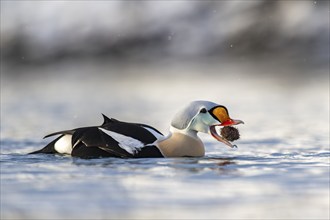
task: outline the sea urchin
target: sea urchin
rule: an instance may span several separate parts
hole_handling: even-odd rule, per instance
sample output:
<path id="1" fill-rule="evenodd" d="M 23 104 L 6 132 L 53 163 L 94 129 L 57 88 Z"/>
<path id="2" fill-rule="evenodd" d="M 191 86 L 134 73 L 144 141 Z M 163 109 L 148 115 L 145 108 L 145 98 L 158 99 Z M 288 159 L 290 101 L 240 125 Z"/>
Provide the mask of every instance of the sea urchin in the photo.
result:
<path id="1" fill-rule="evenodd" d="M 226 126 L 221 129 L 221 136 L 227 140 L 230 141 L 234 141 L 239 139 L 240 137 L 239 130 L 234 127 L 230 126 Z"/>

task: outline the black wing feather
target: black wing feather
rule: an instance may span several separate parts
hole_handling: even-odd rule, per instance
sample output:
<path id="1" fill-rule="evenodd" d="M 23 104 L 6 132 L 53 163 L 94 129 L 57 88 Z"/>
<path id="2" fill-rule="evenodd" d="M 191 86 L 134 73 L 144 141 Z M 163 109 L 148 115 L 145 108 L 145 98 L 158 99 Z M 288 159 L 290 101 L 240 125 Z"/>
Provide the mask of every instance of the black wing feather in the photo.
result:
<path id="1" fill-rule="evenodd" d="M 29 153 L 30 154 L 53 154 L 57 153 L 54 146 L 57 141 L 64 136 L 62 135 L 58 137 L 52 141 L 43 148 L 39 150 Z"/>
<path id="2" fill-rule="evenodd" d="M 135 123 L 122 122 L 114 119 L 112 119 L 109 123 L 105 123 L 101 125 L 101 128 L 121 134 L 138 140 L 145 144 L 150 144 L 156 141 L 157 139 L 153 134 L 144 128 L 145 127 L 152 129 L 156 132 L 157 132 L 161 135 L 163 134 L 159 132 L 159 131 L 152 127 L 147 125 Z"/>
<path id="3" fill-rule="evenodd" d="M 71 130 L 68 130 L 60 131 L 49 134 L 45 136 L 44 135 L 44 139 L 52 136 L 58 135 L 62 134 L 61 135 L 69 134 L 67 135 L 73 135 L 75 131 L 75 129 Z"/>
<path id="4" fill-rule="evenodd" d="M 103 132 L 97 127 L 89 127 L 85 128 L 80 128 L 76 129 L 76 131 L 73 135 L 72 140 L 72 144 L 74 147 L 74 151 L 75 149 L 77 144 L 81 142 L 82 143 L 87 147 L 96 147 L 108 152 L 116 155 L 119 157 L 131 157 L 133 156 L 123 149 L 118 145 L 119 143 L 111 137 Z"/>
<path id="5" fill-rule="evenodd" d="M 44 138 L 50 137 L 56 135 L 61 135 L 42 149 L 32 153 L 56 153 L 54 145 L 59 139 L 65 135 L 72 135 L 72 140 L 71 138 L 73 149 L 71 155 L 83 158 L 112 157 L 132 158 L 133 157 L 162 157 L 162 155 L 157 147 L 153 146 L 147 146 L 143 147 L 132 155 L 124 149 L 120 147 L 119 143 L 113 138 L 99 129 L 100 128 L 121 134 L 125 136 L 133 138 L 141 142 L 146 145 L 153 143 L 158 139 L 152 133 L 144 128 L 148 128 L 162 135 L 159 131 L 152 127 L 144 124 L 123 122 L 106 116 L 103 114 L 104 121 L 101 126 L 85 127 L 51 133 L 45 136 Z"/>

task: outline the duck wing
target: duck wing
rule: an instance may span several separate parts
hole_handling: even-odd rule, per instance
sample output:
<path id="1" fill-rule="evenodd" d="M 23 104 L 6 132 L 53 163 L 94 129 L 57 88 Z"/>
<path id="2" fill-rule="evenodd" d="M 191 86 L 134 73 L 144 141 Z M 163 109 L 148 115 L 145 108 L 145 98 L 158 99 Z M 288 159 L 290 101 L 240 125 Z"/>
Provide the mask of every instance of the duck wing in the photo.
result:
<path id="1" fill-rule="evenodd" d="M 132 154 L 126 151 L 125 148 L 121 147 L 119 142 L 107 134 L 98 127 L 87 127 L 83 128 L 77 128 L 72 136 L 72 145 L 73 147 L 71 155 L 76 157 L 85 158 L 112 157 L 118 157 L 127 158 L 132 157 Z"/>
<path id="2" fill-rule="evenodd" d="M 158 139 L 163 137 L 163 134 L 156 129 L 148 125 L 138 123 L 134 123 L 124 122 L 111 118 L 111 119 L 106 116 L 102 114 L 104 119 L 104 121 L 100 128 L 105 130 L 108 131 L 123 135 L 124 136 L 137 140 L 141 142 L 145 145 L 150 144 L 154 142 Z"/>
<path id="3" fill-rule="evenodd" d="M 156 146 L 150 145 L 163 136 L 159 131 L 152 127 L 144 124 L 124 122 L 111 118 L 111 119 L 103 115 L 104 121 L 101 126 L 75 129 L 72 138 L 72 145 L 73 147 L 72 156 L 83 157 L 121 157 L 125 158 L 140 157 L 164 157 Z M 94 152 L 94 148 L 98 148 L 96 153 Z"/>
<path id="4" fill-rule="evenodd" d="M 141 157 L 163 157 L 157 146 L 150 145 L 163 136 L 158 130 L 148 125 L 136 123 L 123 122 L 103 115 L 104 122 L 101 126 L 76 129 L 72 137 L 72 145 L 73 147 L 72 156 L 83 157 L 120 157 L 124 158 Z M 90 152 L 96 148 L 98 148 L 97 152 Z"/>
<path id="5" fill-rule="evenodd" d="M 152 127 L 144 124 L 123 122 L 103 115 L 104 121 L 102 125 L 98 126 L 76 128 L 76 129 L 55 132 L 45 136 L 45 138 L 57 135 L 61 135 L 41 150 L 33 152 L 31 153 L 66 153 L 76 157 L 85 158 L 114 157 L 128 158 L 139 157 L 161 157 L 163 156 L 157 147 L 152 145 L 155 141 L 163 136 L 159 131 Z"/>

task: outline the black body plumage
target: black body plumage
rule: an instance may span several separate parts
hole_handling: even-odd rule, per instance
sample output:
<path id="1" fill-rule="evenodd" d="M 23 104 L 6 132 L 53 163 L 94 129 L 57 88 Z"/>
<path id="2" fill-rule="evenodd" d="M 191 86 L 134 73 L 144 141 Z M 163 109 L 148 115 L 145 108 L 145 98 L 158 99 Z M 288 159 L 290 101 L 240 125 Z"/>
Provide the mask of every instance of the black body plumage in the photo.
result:
<path id="1" fill-rule="evenodd" d="M 93 158 L 108 157 L 133 158 L 152 157 L 164 157 L 160 151 L 156 146 L 152 145 L 157 139 L 156 135 L 163 135 L 153 127 L 143 124 L 123 122 L 103 115 L 104 121 L 102 125 L 100 126 L 85 127 L 57 132 L 45 136 L 45 138 L 56 135 L 61 135 L 42 149 L 31 153 L 32 154 L 42 153 L 51 154 L 57 153 L 55 146 L 57 142 L 65 135 L 72 135 L 71 140 L 72 151 L 71 156 L 87 159 Z M 109 134 L 111 132 L 117 135 L 138 141 L 142 146 L 135 148 L 137 149 L 128 150 L 123 147 L 123 143 L 121 143 Z"/>

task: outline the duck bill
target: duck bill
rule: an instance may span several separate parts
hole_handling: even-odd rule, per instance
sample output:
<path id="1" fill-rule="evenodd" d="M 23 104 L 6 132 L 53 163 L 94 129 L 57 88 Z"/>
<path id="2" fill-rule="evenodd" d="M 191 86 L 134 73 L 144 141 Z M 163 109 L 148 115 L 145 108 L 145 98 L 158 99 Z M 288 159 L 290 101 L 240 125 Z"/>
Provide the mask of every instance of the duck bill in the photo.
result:
<path id="1" fill-rule="evenodd" d="M 236 147 L 238 146 L 234 145 L 224 138 L 219 135 L 216 131 L 215 127 L 220 125 L 212 125 L 214 126 L 210 126 L 210 132 L 213 137 L 218 141 L 223 143 L 228 146 L 232 148 L 238 148 Z"/>
<path id="2" fill-rule="evenodd" d="M 219 126 L 229 126 L 241 124 L 244 124 L 244 122 L 240 120 L 233 119 L 229 119 L 218 125 Z"/>
<path id="3" fill-rule="evenodd" d="M 236 147 L 238 146 L 234 145 L 224 138 L 218 134 L 215 128 L 217 126 L 229 126 L 241 124 L 243 124 L 245 123 L 241 120 L 231 119 L 229 119 L 217 125 L 214 125 L 210 126 L 210 132 L 213 137 L 218 141 L 223 143 L 228 146 L 232 148 L 238 148 Z"/>

